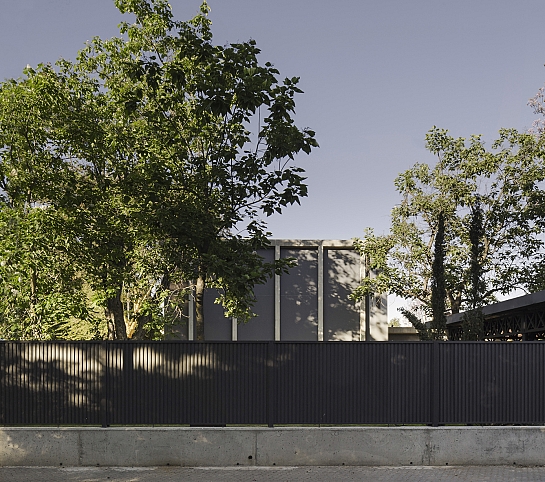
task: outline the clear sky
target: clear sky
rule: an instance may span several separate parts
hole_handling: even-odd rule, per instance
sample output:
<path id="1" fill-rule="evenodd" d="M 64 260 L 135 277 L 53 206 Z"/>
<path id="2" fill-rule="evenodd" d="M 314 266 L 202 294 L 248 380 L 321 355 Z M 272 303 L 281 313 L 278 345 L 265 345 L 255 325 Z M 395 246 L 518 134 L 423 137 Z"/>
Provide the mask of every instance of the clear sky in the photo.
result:
<path id="1" fill-rule="evenodd" d="M 296 98 L 298 126 L 314 128 L 321 147 L 309 156 L 303 155 L 296 160 L 308 173 L 309 195 L 300 206 L 289 207 L 283 215 L 269 218 L 269 227 L 275 238 L 346 239 L 362 235 L 364 227 L 374 227 L 379 234 L 388 230 L 390 209 L 399 199 L 393 184 L 395 176 L 416 162 L 435 162 L 424 148 L 424 136 L 433 125 L 449 129 L 453 135 L 466 137 L 482 133 L 489 146 L 500 127 L 528 128 L 535 116 L 525 103 L 545 81 L 545 30 L 543 26 L 545 7 L 543 0 L 223 0 L 209 0 L 214 41 L 219 44 L 255 39 L 262 52 L 262 62 L 271 61 L 280 71 L 282 76 L 300 76 L 304 94 Z M 0 80 L 20 76 L 24 67 L 42 62 L 53 62 L 60 57 L 73 59 L 86 40 L 94 36 L 109 37 L 118 34 L 117 25 L 122 18 L 111 0 L 3 0 L 0 18 Z M 197 12 L 201 0 L 171 0 L 175 18 L 187 21 Z"/>

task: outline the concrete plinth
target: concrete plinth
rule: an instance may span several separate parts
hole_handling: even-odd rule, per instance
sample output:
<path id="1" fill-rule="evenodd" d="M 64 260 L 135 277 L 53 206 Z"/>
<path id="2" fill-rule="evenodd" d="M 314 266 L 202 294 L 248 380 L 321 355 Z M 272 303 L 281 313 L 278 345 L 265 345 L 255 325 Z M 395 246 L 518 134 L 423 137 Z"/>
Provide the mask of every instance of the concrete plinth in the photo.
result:
<path id="1" fill-rule="evenodd" d="M 190 466 L 289 466 L 344 465 L 376 466 L 441 465 L 543 465 L 545 461 L 545 427 L 346 427 L 324 428 L 291 427 L 285 428 L 189 428 L 182 427 L 92 428 L 25 428 L 0 428 L 0 466 L 162 466 L 167 465 Z"/>

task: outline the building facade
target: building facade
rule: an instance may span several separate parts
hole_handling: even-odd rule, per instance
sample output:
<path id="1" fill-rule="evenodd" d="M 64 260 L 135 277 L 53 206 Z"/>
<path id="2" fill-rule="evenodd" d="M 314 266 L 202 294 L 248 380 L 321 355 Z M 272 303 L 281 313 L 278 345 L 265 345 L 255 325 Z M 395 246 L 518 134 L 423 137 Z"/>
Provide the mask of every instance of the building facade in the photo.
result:
<path id="1" fill-rule="evenodd" d="M 265 284 L 255 286 L 256 303 L 253 309 L 257 316 L 247 323 L 237 323 L 236 319 L 225 318 L 222 307 L 214 303 L 217 294 L 212 290 L 205 293 L 205 340 L 213 341 L 388 341 L 387 295 L 372 296 L 361 302 L 353 302 L 348 297 L 359 284 L 365 274 L 361 258 L 350 240 L 271 240 L 270 247 L 259 252 L 266 261 L 290 257 L 296 259 L 297 266 L 290 269 L 288 274 L 276 275 Z M 179 330 L 180 339 L 194 340 L 195 328 L 194 306 L 190 298 L 188 310 L 188 323 Z"/>

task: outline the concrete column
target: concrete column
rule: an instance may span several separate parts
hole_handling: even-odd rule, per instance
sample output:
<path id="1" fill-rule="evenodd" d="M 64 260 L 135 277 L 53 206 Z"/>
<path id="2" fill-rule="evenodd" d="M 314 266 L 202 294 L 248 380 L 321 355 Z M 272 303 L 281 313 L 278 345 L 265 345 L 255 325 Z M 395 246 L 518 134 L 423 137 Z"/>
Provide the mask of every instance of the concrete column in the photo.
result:
<path id="1" fill-rule="evenodd" d="M 190 294 L 189 295 L 189 306 L 188 311 L 189 309 L 188 324 L 188 340 L 194 341 L 194 317 L 195 303 L 193 293 L 193 289 L 192 289 Z"/>
<path id="2" fill-rule="evenodd" d="M 366 304 L 367 298 L 358 302 L 359 307 L 360 329 L 360 334 L 359 341 L 363 341 L 367 340 L 366 331 Z M 364 257 L 360 255 L 360 284 L 364 279 L 366 275 L 366 269 Z"/>
<path id="3" fill-rule="evenodd" d="M 236 317 L 233 317 L 231 318 L 232 322 L 232 338 L 231 336 L 232 341 L 237 341 L 238 337 L 238 321 Z"/>
<path id="4" fill-rule="evenodd" d="M 318 248 L 318 254 L 317 261 L 318 265 L 317 274 L 318 279 L 317 292 L 317 299 L 318 307 L 317 305 L 318 317 L 318 326 L 317 331 L 318 341 L 324 341 L 324 303 L 323 305 L 324 297 L 324 253 L 323 242 L 320 241 Z"/>
<path id="5" fill-rule="evenodd" d="M 274 282 L 274 323 L 275 341 L 280 341 L 281 337 L 281 332 L 280 317 L 281 309 L 280 304 L 281 294 L 280 275 L 275 275 Z M 279 260 L 281 256 L 281 245 L 275 245 L 275 260 Z"/>

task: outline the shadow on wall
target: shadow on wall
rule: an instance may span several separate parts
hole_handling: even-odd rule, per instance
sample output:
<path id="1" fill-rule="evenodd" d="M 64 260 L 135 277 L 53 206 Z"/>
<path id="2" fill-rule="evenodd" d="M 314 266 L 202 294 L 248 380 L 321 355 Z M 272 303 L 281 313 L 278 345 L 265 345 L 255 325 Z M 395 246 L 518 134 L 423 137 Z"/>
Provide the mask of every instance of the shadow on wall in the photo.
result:
<path id="1" fill-rule="evenodd" d="M 354 249 L 328 248 L 324 250 L 324 291 L 323 296 L 324 318 L 324 341 L 360 341 L 365 339 L 364 319 L 360 309 L 360 303 L 356 303 L 349 299 L 350 294 L 356 289 L 360 282 L 360 256 Z M 281 339 L 290 341 L 305 340 L 317 341 L 318 317 L 318 250 L 306 248 L 285 248 L 281 250 L 281 257 L 294 257 L 297 262 L 297 267 L 291 269 L 289 273 L 281 276 Z M 372 316 L 379 319 L 386 306 L 378 306 L 374 306 Z M 376 339 L 387 339 L 387 332 L 385 337 L 379 335 Z"/>
<path id="2" fill-rule="evenodd" d="M 83 424 L 100 425 L 101 394 L 104 381 L 104 353 L 99 342 L 0 342 L 0 424 L 36 424 L 55 425 L 75 423 Z"/>
<path id="3" fill-rule="evenodd" d="M 317 341 L 318 334 L 318 250 L 306 248 L 281 248 L 281 258 L 295 258 L 297 265 L 289 270 L 288 274 L 283 274 L 280 278 L 280 306 L 281 328 L 281 340 L 288 341 Z"/>
<path id="4" fill-rule="evenodd" d="M 324 253 L 324 270 L 325 274 L 324 297 L 324 341 L 361 341 L 364 337 L 361 324 L 360 303 L 356 303 L 349 299 L 350 295 L 359 284 L 360 278 L 360 255 L 353 250 L 339 249 L 326 249 Z"/>
<path id="5" fill-rule="evenodd" d="M 271 383 L 275 394 L 285 385 L 283 378 L 293 380 L 293 376 L 283 375 L 296 360 L 303 368 L 295 371 L 308 381 L 314 377 L 303 376 L 310 369 L 316 369 L 312 359 L 316 357 L 296 356 L 297 348 L 291 345 L 271 349 L 270 343 L 237 343 L 135 342 L 0 342 L 0 425 L 85 425 L 98 426 L 146 424 L 162 424 L 223 425 L 227 423 L 248 424 L 267 424 L 269 419 Z M 279 374 L 279 378 L 270 379 L 271 367 Z"/>
<path id="6" fill-rule="evenodd" d="M 288 343 L 94 342 L 0 342 L 0 425 L 179 425 L 267 424 L 341 423 L 346 424 L 391 423 L 430 424 L 433 416 L 436 423 L 543 424 L 545 412 L 542 395 L 545 391 L 544 343 L 441 343 L 433 342 L 349 343 Z M 20 444 L 17 439 L 5 443 Z"/>
<path id="7" fill-rule="evenodd" d="M 151 425 L 156 424 L 179 425 L 267 424 L 271 419 L 276 423 L 386 423 L 390 403 L 397 404 L 402 396 L 415 395 L 415 407 L 421 407 L 419 396 L 425 389 L 414 390 L 416 382 L 424 387 L 429 374 L 426 366 L 431 345 L 370 344 L 364 343 L 259 343 L 125 342 L 71 342 L 67 343 L 3 342 L 0 346 L 0 423 L 6 425 Z M 389 391 L 392 386 L 399 387 L 399 397 L 391 397 Z M 416 368 L 416 380 L 408 371 Z"/>
<path id="8" fill-rule="evenodd" d="M 274 276 L 264 284 L 255 285 L 254 292 L 257 301 L 254 307 L 254 312 L 257 316 L 253 318 L 247 323 L 238 324 L 237 340 L 242 341 L 250 341 L 255 340 L 272 341 L 275 337 L 275 285 Z M 264 249 L 259 252 L 266 262 L 270 263 L 274 262 L 275 253 L 274 249 Z"/>
<path id="9" fill-rule="evenodd" d="M 360 283 L 360 256 L 354 249 L 324 248 L 323 304 L 324 312 L 324 341 L 359 341 L 364 339 L 360 303 L 355 303 L 348 297 Z M 285 248 L 281 250 L 281 257 L 292 257 L 296 259 L 297 266 L 281 277 L 281 339 L 288 341 L 309 340 L 316 341 L 318 325 L 318 250 L 306 248 Z"/>
<path id="10" fill-rule="evenodd" d="M 135 424 L 224 424 L 226 419 L 238 418 L 243 423 L 264 423 L 266 419 L 267 368 L 270 356 L 267 343 L 236 344 L 212 343 L 177 342 L 0 342 L 0 425 L 90 425 Z"/>
<path id="11" fill-rule="evenodd" d="M 350 294 L 356 289 L 360 282 L 361 259 L 358 253 L 349 247 L 323 246 L 323 341 L 363 341 L 365 337 L 365 317 L 362 311 L 364 307 L 363 303 L 356 303 L 349 299 Z M 302 246 L 281 246 L 279 255 L 283 258 L 295 258 L 296 266 L 280 277 L 279 295 L 280 299 L 280 341 L 318 341 L 318 284 L 318 246 L 309 244 Z M 271 278 L 263 285 L 255 285 L 256 304 L 253 309 L 257 316 L 247 323 L 238 325 L 235 336 L 238 341 L 267 341 L 275 339 L 275 279 Z M 214 302 L 216 295 L 215 290 L 207 290 L 205 297 L 205 340 L 210 341 L 229 341 L 233 339 L 233 331 L 231 319 L 225 318 L 222 307 Z M 371 308 L 371 340 L 388 340 L 387 321 L 387 304 L 384 295 L 372 299 Z M 273 262 L 276 250 L 272 247 L 259 252 L 266 262 Z"/>

